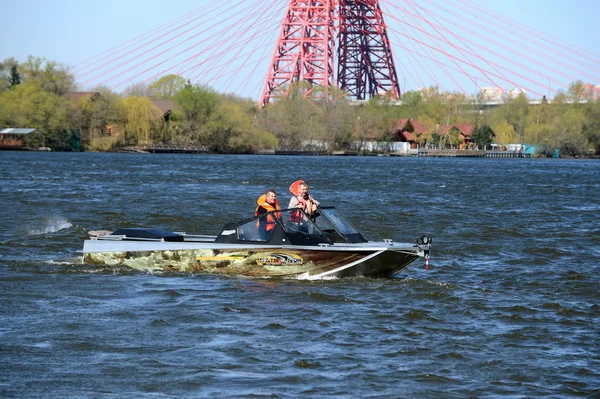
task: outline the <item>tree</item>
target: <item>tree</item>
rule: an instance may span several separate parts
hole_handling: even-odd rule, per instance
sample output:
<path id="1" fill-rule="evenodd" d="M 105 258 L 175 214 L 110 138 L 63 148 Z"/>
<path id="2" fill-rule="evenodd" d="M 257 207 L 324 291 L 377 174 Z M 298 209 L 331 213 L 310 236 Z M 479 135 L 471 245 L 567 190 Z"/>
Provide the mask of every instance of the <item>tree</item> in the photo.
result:
<path id="1" fill-rule="evenodd" d="M 460 136 L 460 132 L 457 128 L 453 126 L 447 133 L 440 137 L 440 143 L 443 148 L 450 146 L 451 147 L 460 145 L 462 142 L 462 140 Z"/>
<path id="2" fill-rule="evenodd" d="M 27 81 L 12 88 L 8 91 L 0 94 L 0 125 L 12 127 L 25 127 L 38 129 L 44 138 L 44 145 L 56 149 L 70 149 L 70 142 L 71 134 L 68 116 L 72 108 L 66 99 L 53 93 L 42 90 L 36 81 Z"/>
<path id="3" fill-rule="evenodd" d="M 9 76 L 8 80 L 10 87 L 13 87 L 20 84 L 21 82 L 21 77 L 19 73 L 17 65 L 13 65 L 11 68 L 10 76 Z"/>
<path id="4" fill-rule="evenodd" d="M 409 91 L 402 94 L 402 102 L 401 109 L 404 114 L 403 117 L 419 119 L 422 112 L 423 104 L 423 98 L 420 92 L 414 91 Z"/>
<path id="5" fill-rule="evenodd" d="M 74 104 L 74 111 L 71 113 L 70 118 L 72 129 L 80 132 L 81 142 L 84 149 L 101 150 L 107 150 L 116 144 L 122 131 L 118 129 L 125 124 L 125 117 L 120 96 L 105 87 L 98 87 L 93 90 L 99 94 L 84 96 L 78 99 Z"/>
<path id="6" fill-rule="evenodd" d="M 503 105 L 499 107 L 505 121 L 512 126 L 517 135 L 514 138 L 515 142 L 523 143 L 524 139 L 525 131 L 527 124 L 527 118 L 530 107 L 529 102 L 524 92 L 520 92 L 517 96 L 506 96 L 504 100 L 505 101 Z"/>
<path id="7" fill-rule="evenodd" d="M 66 67 L 60 65 L 54 61 L 49 61 L 44 58 L 29 56 L 26 62 L 22 63 L 20 67 L 24 81 L 34 81 L 43 90 L 61 96 L 72 90 L 75 86 L 75 77 L 70 73 Z"/>
<path id="8" fill-rule="evenodd" d="M 472 100 L 473 114 L 472 127 L 477 128 L 483 124 L 488 124 L 488 120 L 489 112 L 485 108 L 486 102 L 484 96 L 484 94 L 480 91 Z"/>
<path id="9" fill-rule="evenodd" d="M 185 88 L 186 84 L 186 80 L 182 77 L 178 75 L 173 74 L 169 74 L 158 79 L 151 84 L 148 88 L 148 96 L 155 100 L 170 99 L 174 97 L 176 93 Z"/>
<path id="10" fill-rule="evenodd" d="M 11 87 L 20 84 L 22 80 L 20 74 L 18 70 L 18 62 L 13 58 L 8 58 L 0 63 L 0 93 L 7 90 Z"/>
<path id="11" fill-rule="evenodd" d="M 598 99 L 594 102 L 589 103 L 585 109 L 586 117 L 583 129 L 583 133 L 586 137 L 594 149 L 596 154 L 600 154 L 600 99 Z"/>
<path id="12" fill-rule="evenodd" d="M 358 110 L 354 127 L 355 137 L 362 143 L 373 140 L 379 141 L 391 139 L 391 130 L 395 121 L 392 116 L 387 104 L 383 103 L 376 98 L 372 98 L 368 103 L 361 105 Z"/>
<path id="13" fill-rule="evenodd" d="M 159 130 L 162 123 L 162 114 L 158 108 L 152 104 L 151 99 L 132 96 L 124 99 L 123 102 L 124 116 L 125 114 L 124 144 L 129 145 L 146 145 L 151 144 L 151 135 Z"/>
<path id="14" fill-rule="evenodd" d="M 289 149 L 300 149 L 303 141 L 309 141 L 319 139 L 325 139 L 326 133 L 326 129 L 323 117 L 325 111 L 322 106 L 323 101 L 307 98 L 303 95 L 311 86 L 306 82 L 299 82 L 293 84 L 287 97 L 279 99 L 278 101 L 262 110 L 258 119 L 260 124 L 266 129 L 274 134 L 278 141 L 280 148 Z"/>
<path id="15" fill-rule="evenodd" d="M 568 99 L 573 103 L 577 104 L 582 103 L 585 99 L 585 86 L 583 81 L 579 80 L 570 84 L 567 93 Z"/>
<path id="16" fill-rule="evenodd" d="M 570 107 L 567 112 L 555 118 L 553 122 L 553 133 L 549 139 L 549 144 L 556 148 L 560 148 L 561 154 L 574 155 L 581 154 L 587 152 L 589 144 L 583 132 L 585 120 L 585 115 L 582 108 L 578 107 L 576 108 Z"/>
<path id="17" fill-rule="evenodd" d="M 221 101 L 213 114 L 209 123 L 209 131 L 208 146 L 212 151 L 220 153 L 250 153 L 265 148 L 273 147 L 277 145 L 277 141 L 275 137 L 256 124 L 246 110 L 243 109 L 248 107 L 242 102 L 233 101 Z"/>
<path id="18" fill-rule="evenodd" d="M 428 116 L 424 116 L 419 118 L 419 122 L 426 128 L 427 134 L 422 135 L 418 137 L 420 146 L 427 144 L 425 143 L 430 143 L 435 146 L 439 145 L 439 140 L 440 136 L 436 132 L 437 124 L 435 120 Z"/>
<path id="19" fill-rule="evenodd" d="M 332 88 L 330 92 L 331 96 L 334 100 L 324 101 L 320 101 L 319 104 L 322 108 L 325 137 L 329 149 L 333 150 L 337 148 L 345 148 L 349 147 L 352 136 L 352 128 L 351 126 L 352 114 L 355 109 L 345 98 L 344 92 L 338 89 Z"/>
<path id="20" fill-rule="evenodd" d="M 485 124 L 473 130 L 472 138 L 475 143 L 478 147 L 485 147 L 490 144 L 491 144 L 494 136 L 494 134 L 490 126 Z"/>
<path id="21" fill-rule="evenodd" d="M 450 125 L 449 114 L 447 113 L 445 108 L 437 86 L 431 87 L 425 90 L 422 95 L 423 97 L 422 114 L 426 115 L 436 121 L 437 124 L 444 125 Z"/>
<path id="22" fill-rule="evenodd" d="M 513 126 L 504 120 L 503 120 L 495 124 L 494 124 L 492 128 L 495 133 L 497 143 L 504 145 L 515 143 L 517 134 L 516 133 Z"/>
<path id="23" fill-rule="evenodd" d="M 124 89 L 123 93 L 123 97 L 150 97 L 150 90 L 148 84 L 141 82 L 132 84 Z"/>
<path id="24" fill-rule="evenodd" d="M 528 116 L 527 129 L 525 133 L 524 140 L 525 143 L 538 144 L 548 144 L 548 139 L 552 130 L 551 119 L 551 112 L 552 108 L 556 108 L 554 104 L 550 105 L 544 96 L 540 105 L 531 105 Z"/>
<path id="25" fill-rule="evenodd" d="M 219 102 L 219 97 L 213 89 L 207 86 L 187 84 L 184 88 L 176 93 L 173 99 L 178 104 L 181 109 L 182 116 L 180 131 L 185 141 L 194 142 L 200 142 L 205 138 L 208 133 L 206 126 L 211 116 L 215 111 Z"/>

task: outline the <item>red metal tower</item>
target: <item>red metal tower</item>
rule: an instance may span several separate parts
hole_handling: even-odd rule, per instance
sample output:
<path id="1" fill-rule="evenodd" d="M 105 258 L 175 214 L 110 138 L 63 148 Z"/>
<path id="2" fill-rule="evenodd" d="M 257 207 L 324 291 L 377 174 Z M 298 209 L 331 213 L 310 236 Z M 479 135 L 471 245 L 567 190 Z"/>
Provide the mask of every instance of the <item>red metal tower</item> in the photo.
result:
<path id="1" fill-rule="evenodd" d="M 390 92 L 393 98 L 401 96 L 389 40 L 378 0 L 289 0 L 289 4 L 266 78 L 260 101 L 260 106 L 266 106 L 270 100 L 287 96 L 295 83 L 306 82 L 306 86 L 301 86 L 305 96 L 329 99 L 331 86 L 338 87 L 346 92 L 347 96 L 360 100 Z M 338 63 L 337 78 L 334 72 L 336 42 Z"/>

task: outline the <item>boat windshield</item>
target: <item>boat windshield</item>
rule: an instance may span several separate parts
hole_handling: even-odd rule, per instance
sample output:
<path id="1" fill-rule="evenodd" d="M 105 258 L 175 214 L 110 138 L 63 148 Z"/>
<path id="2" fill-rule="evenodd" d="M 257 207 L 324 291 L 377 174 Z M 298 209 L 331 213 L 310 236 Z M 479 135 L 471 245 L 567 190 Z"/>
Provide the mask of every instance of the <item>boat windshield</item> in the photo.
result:
<path id="1" fill-rule="evenodd" d="M 288 210 L 281 211 L 281 216 L 280 220 L 286 233 L 300 233 L 304 235 L 325 236 L 324 234 L 309 216 L 299 209 L 290 209 Z"/>
<path id="2" fill-rule="evenodd" d="M 284 233 L 292 243 L 296 239 L 303 243 L 349 243 L 367 242 L 367 240 L 352 224 L 343 214 L 333 207 L 321 207 L 316 215 L 310 216 L 300 209 L 292 209 L 270 212 L 269 216 L 263 215 L 232 228 L 225 228 L 220 235 L 224 237 L 235 235 L 237 240 L 245 241 L 268 242 L 275 231 L 274 225 L 279 224 L 283 229 Z"/>
<path id="3" fill-rule="evenodd" d="M 317 226 L 328 235 L 330 239 L 334 233 L 342 237 L 345 241 L 353 243 L 362 242 L 366 242 L 367 240 L 340 211 L 332 207 L 323 207 L 318 210 L 322 217 L 317 217 L 316 222 Z"/>

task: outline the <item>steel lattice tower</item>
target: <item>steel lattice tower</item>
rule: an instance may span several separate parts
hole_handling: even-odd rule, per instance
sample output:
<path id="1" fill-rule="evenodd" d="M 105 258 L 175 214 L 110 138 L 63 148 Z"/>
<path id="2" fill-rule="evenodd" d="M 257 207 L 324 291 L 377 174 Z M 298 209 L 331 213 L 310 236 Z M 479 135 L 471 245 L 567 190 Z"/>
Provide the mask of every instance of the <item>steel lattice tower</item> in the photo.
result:
<path id="1" fill-rule="evenodd" d="M 390 93 L 394 99 L 400 97 L 400 91 L 389 40 L 378 0 L 289 0 L 289 4 L 266 78 L 260 101 L 261 106 L 267 105 L 271 100 L 288 96 L 294 83 L 307 82 L 302 88 L 305 97 L 319 97 L 327 99 L 331 96 L 330 87 L 338 87 L 344 90 L 348 96 L 358 100 L 370 98 L 380 94 Z M 337 76 L 335 75 L 336 45 L 337 43 Z"/>

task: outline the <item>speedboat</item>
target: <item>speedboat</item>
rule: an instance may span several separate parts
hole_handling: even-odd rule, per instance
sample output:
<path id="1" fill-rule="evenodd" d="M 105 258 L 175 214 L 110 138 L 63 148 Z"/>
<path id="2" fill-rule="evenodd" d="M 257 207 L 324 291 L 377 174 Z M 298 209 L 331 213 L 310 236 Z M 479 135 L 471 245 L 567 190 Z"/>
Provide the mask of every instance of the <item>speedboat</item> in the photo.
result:
<path id="1" fill-rule="evenodd" d="M 413 243 L 401 243 L 387 239 L 380 241 L 370 241 L 335 207 L 320 207 L 316 217 L 298 209 L 279 210 L 235 223 L 226 224 L 217 236 L 192 234 L 148 228 L 121 228 L 111 232 L 90 232 L 91 237 L 83 242 L 83 262 L 88 263 L 140 267 L 188 273 L 215 273 L 254 277 L 270 277 L 304 279 L 320 279 L 364 276 L 369 277 L 388 277 L 396 274 L 418 258 L 429 258 L 432 239 L 423 235 Z"/>

